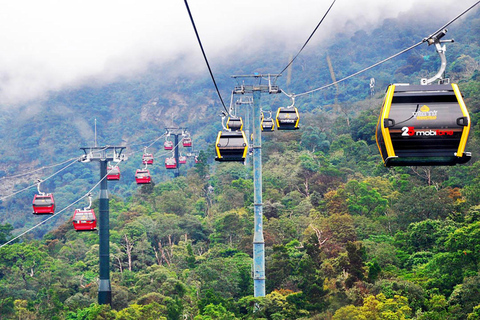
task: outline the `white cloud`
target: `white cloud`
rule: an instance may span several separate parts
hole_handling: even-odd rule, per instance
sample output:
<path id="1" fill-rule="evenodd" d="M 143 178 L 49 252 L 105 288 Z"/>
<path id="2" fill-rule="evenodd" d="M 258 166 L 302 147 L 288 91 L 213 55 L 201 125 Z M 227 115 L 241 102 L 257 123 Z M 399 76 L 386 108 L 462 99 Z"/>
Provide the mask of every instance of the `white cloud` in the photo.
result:
<path id="1" fill-rule="evenodd" d="M 50 90 L 56 90 L 81 83 L 93 77 L 107 79 L 141 70 L 150 62 L 161 63 L 185 55 L 195 61 L 199 70 L 205 70 L 200 50 L 183 1 L 147 0 L 130 1 L 126 0 L 67 0 L 17 0 L 3 2 L 0 17 L 0 103 L 15 103 L 38 97 Z M 314 0 L 190 0 L 189 4 L 208 57 L 220 57 L 232 52 L 262 47 L 269 38 L 280 38 L 290 44 L 295 54 L 321 18 L 331 2 Z M 458 8 L 458 2 L 451 0 L 412 0 L 397 1 L 371 0 L 337 0 L 331 12 L 316 35 L 316 40 L 342 29 L 346 24 L 364 27 L 410 10 L 416 5 L 416 11 L 425 11 L 428 7 L 444 13 L 439 16 L 439 25 L 445 21 L 441 19 L 461 12 L 465 8 Z M 440 2 L 445 6 L 440 11 Z"/>

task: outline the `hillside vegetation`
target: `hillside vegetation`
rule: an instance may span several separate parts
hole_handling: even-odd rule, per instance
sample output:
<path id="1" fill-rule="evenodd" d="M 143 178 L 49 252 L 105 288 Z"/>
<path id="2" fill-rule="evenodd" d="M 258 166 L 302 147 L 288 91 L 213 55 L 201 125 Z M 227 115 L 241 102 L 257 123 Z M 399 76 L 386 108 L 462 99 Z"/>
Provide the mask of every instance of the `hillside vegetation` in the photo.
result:
<path id="1" fill-rule="evenodd" d="M 74 232 L 68 211 L 16 241 L 0 249 L 0 319 L 9 319 L 307 319 L 480 319 L 480 180 L 478 176 L 480 141 L 479 113 L 480 109 L 480 20 L 478 11 L 452 26 L 448 33 L 457 41 L 447 47 L 447 75 L 460 86 L 473 123 L 467 147 L 473 157 L 467 164 L 451 167 L 384 167 L 373 137 L 386 85 L 392 82 L 418 82 L 419 78 L 436 72 L 439 62 L 432 47 L 422 47 L 332 88 L 299 98 L 295 103 L 301 112 L 300 131 L 262 134 L 264 225 L 267 297 L 253 298 L 252 261 L 253 221 L 253 168 L 236 163 L 214 163 L 213 141 L 221 127 L 218 115 L 221 110 L 208 76 L 182 79 L 169 67 L 155 67 L 138 77 L 106 85 L 54 93 L 37 104 L 18 106 L 1 114 L 0 171 L 4 193 L 22 189 L 54 171 L 37 172 L 17 179 L 8 179 L 15 174 L 80 156 L 80 147 L 93 144 L 92 125 L 95 118 L 99 121 L 99 140 L 108 145 L 127 144 L 130 159 L 122 164 L 122 181 L 110 184 L 110 258 L 113 306 L 97 305 L 98 234 Z M 388 20 L 370 32 L 360 30 L 354 34 L 336 34 L 327 46 L 311 46 L 292 67 L 291 83 L 281 83 L 292 92 L 299 93 L 332 82 L 326 56 L 330 56 L 337 80 L 408 47 L 430 33 L 424 22 L 406 18 Z M 137 187 L 132 176 L 139 165 L 144 143 L 159 136 L 172 124 L 189 127 L 201 162 L 185 166 L 176 179 L 157 162 L 152 168 L 154 185 Z M 54 193 L 60 207 L 74 202 L 98 181 L 97 166 L 77 163 L 45 183 L 44 188 Z M 0 244 L 44 218 L 31 216 L 31 204 L 34 188 L 0 203 Z M 242 67 L 218 66 L 224 92 L 232 91 L 228 78 L 242 69 L 265 72 L 262 57 L 267 61 L 288 55 L 273 45 L 271 50 L 255 57 L 245 57 Z M 265 111 L 292 103 L 284 97 L 261 96 Z M 376 95 L 370 97 L 369 78 L 376 78 Z M 282 61 L 277 61 L 270 72 L 282 69 Z M 153 146 L 157 155 L 161 154 L 162 143 Z M 173 77 L 155 77 L 161 72 Z"/>

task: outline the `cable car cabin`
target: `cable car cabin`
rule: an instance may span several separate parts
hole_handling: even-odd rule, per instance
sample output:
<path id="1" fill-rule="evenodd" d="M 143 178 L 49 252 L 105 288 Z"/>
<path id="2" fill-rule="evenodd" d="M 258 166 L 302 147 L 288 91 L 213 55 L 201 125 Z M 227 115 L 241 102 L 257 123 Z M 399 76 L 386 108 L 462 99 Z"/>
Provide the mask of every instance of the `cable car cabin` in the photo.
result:
<path id="1" fill-rule="evenodd" d="M 229 117 L 226 123 L 226 128 L 231 130 L 233 131 L 242 130 L 243 128 L 243 121 L 241 117 Z"/>
<path id="2" fill-rule="evenodd" d="M 78 231 L 95 231 L 96 229 L 96 217 L 93 209 L 76 209 L 74 213 L 73 220 L 73 225 L 75 230 Z"/>
<path id="3" fill-rule="evenodd" d="M 275 123 L 273 119 L 272 118 L 264 119 L 262 117 L 261 124 L 261 130 L 265 132 L 269 132 L 274 131 L 275 127 Z"/>
<path id="4" fill-rule="evenodd" d="M 33 205 L 33 213 L 36 214 L 40 215 L 45 214 L 54 214 L 55 208 L 55 203 L 54 199 L 53 194 L 36 194 L 35 196 L 34 194 Z"/>
<path id="5" fill-rule="evenodd" d="M 149 165 L 153 164 L 154 159 L 153 154 L 151 154 L 145 153 L 144 155 L 143 153 L 142 160 L 143 164 L 147 164 Z"/>
<path id="6" fill-rule="evenodd" d="M 448 165 L 467 163 L 471 157 L 470 152 L 464 152 L 470 128 L 470 118 L 461 94 L 456 84 L 442 84 L 440 85 L 392 85 L 388 87 L 381 113 L 376 130 L 376 141 L 385 166 Z"/>
<path id="7" fill-rule="evenodd" d="M 187 157 L 185 156 L 180 156 L 179 159 L 179 164 L 186 164 L 187 160 Z"/>
<path id="8" fill-rule="evenodd" d="M 176 159 L 172 157 L 173 158 L 166 158 L 165 161 L 165 165 L 166 169 L 175 169 L 177 168 L 177 164 Z"/>
<path id="9" fill-rule="evenodd" d="M 276 120 L 277 129 L 280 130 L 295 130 L 299 129 L 299 116 L 298 109 L 295 107 L 281 107 L 277 109 Z"/>
<path id="10" fill-rule="evenodd" d="M 164 142 L 164 149 L 167 150 L 172 150 L 173 148 L 173 142 L 168 140 Z"/>
<path id="11" fill-rule="evenodd" d="M 192 145 L 192 139 L 188 137 L 186 138 L 184 138 L 183 141 L 183 147 L 191 147 Z"/>
<path id="12" fill-rule="evenodd" d="M 246 137 L 244 131 L 219 131 L 216 142 L 216 161 L 237 161 L 242 162 L 245 160 L 248 150 L 248 145 Z"/>
<path id="13" fill-rule="evenodd" d="M 135 177 L 137 185 L 138 184 L 150 184 L 151 182 L 151 177 L 150 173 L 148 169 L 137 169 L 136 172 Z"/>
<path id="14" fill-rule="evenodd" d="M 120 180 L 120 170 L 118 166 L 115 166 L 111 167 L 107 167 L 107 180 Z"/>

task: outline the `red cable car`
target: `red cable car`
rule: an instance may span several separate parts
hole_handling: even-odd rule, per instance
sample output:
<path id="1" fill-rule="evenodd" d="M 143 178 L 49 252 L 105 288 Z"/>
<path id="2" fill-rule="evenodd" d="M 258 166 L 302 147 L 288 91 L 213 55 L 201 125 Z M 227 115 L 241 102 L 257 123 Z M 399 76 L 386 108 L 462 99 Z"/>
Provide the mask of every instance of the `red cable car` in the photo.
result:
<path id="1" fill-rule="evenodd" d="M 173 142 L 168 140 L 164 142 L 164 149 L 167 150 L 172 150 L 173 148 Z"/>
<path id="2" fill-rule="evenodd" d="M 187 157 L 185 156 L 180 156 L 179 159 L 179 164 L 186 164 L 187 160 Z"/>
<path id="3" fill-rule="evenodd" d="M 36 194 L 34 195 L 33 204 L 33 214 L 39 214 L 37 215 L 48 214 L 54 214 L 55 208 L 55 203 L 54 199 L 53 194 Z"/>
<path id="4" fill-rule="evenodd" d="M 107 180 L 120 180 L 120 170 L 118 166 L 115 166 L 111 167 L 107 167 Z"/>
<path id="5" fill-rule="evenodd" d="M 168 169 L 175 169 L 177 168 L 177 164 L 175 158 L 166 158 L 165 161 L 165 167 Z"/>
<path id="6" fill-rule="evenodd" d="M 96 217 L 93 209 L 76 209 L 74 213 L 73 220 L 73 225 L 75 230 L 78 231 L 95 231 L 96 229 Z"/>
<path id="7" fill-rule="evenodd" d="M 142 161 L 144 165 L 145 164 L 149 165 L 153 164 L 154 159 L 153 154 L 144 153 L 142 157 Z"/>
<path id="8" fill-rule="evenodd" d="M 137 185 L 138 184 L 150 184 L 151 182 L 151 177 L 150 173 L 148 169 L 137 169 L 136 172 L 135 177 Z"/>
<path id="9" fill-rule="evenodd" d="M 191 147 L 192 145 L 192 139 L 189 137 L 187 137 L 183 139 L 183 147 Z"/>

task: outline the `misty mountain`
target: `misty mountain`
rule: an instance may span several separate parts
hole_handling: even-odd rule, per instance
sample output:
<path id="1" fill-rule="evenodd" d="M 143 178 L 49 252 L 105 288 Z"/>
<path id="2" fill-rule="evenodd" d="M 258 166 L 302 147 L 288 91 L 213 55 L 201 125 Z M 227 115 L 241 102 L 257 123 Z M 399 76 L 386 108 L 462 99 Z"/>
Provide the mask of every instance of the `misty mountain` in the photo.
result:
<path id="1" fill-rule="evenodd" d="M 82 155 L 80 147 L 93 145 L 95 118 L 97 122 L 97 138 L 99 145 L 126 145 L 131 156 L 123 167 L 125 183 L 110 186 L 114 192 L 126 197 L 132 194 L 135 187 L 133 176 L 135 168 L 140 166 L 140 154 L 145 144 L 163 134 L 165 127 L 173 126 L 186 127 L 192 133 L 195 149 L 206 151 L 213 165 L 213 144 L 217 131 L 221 129 L 221 113 L 223 109 L 206 68 L 204 73 L 189 73 L 181 67 L 184 57 L 178 56 L 176 60 L 164 65 L 152 65 L 145 71 L 107 83 L 92 79 L 88 85 L 48 93 L 43 98 L 20 105 L 4 105 L 0 114 L 0 174 L 3 192 L 7 194 L 32 184 L 55 171 L 36 172 L 16 178 L 7 178 L 43 166 L 55 164 Z M 375 28 L 362 30 L 340 30 L 328 36 L 328 41 L 312 41 L 276 82 L 287 93 L 300 94 L 346 77 L 417 43 L 446 22 L 427 16 L 419 17 L 406 12 L 397 19 L 386 19 Z M 313 116 L 333 119 L 347 117 L 354 120 L 362 110 L 369 109 L 379 110 L 384 90 L 389 83 L 398 82 L 418 83 L 419 79 L 436 73 L 440 62 L 433 47 L 424 44 L 385 63 L 335 86 L 299 97 L 295 101 L 304 122 L 314 124 Z M 230 103 L 230 94 L 236 81 L 230 75 L 279 73 L 300 48 L 286 47 L 280 40 L 270 39 L 264 47 L 257 51 L 246 50 L 210 60 L 214 75 L 227 109 Z M 455 43 L 447 45 L 447 76 L 458 83 L 476 76 L 480 59 L 480 18 L 478 10 L 450 25 L 446 38 L 455 38 Z M 98 180 L 98 170 L 92 165 L 77 164 L 45 183 L 44 188 L 50 192 L 55 192 L 59 202 L 69 203 Z M 31 199 L 35 188 L 1 204 L 0 222 L 10 222 L 18 229 L 30 224 L 25 222 L 25 216 L 30 216 Z M 272 96 L 263 95 L 261 105 L 264 110 L 272 110 L 291 104 L 291 99 L 283 94 Z M 154 179 L 159 182 L 171 179 L 172 175 L 161 167 L 154 172 Z M 370 101 L 370 78 L 376 79 L 375 97 Z M 155 153 L 162 150 L 161 140 L 151 148 Z M 305 30 L 305 39 L 311 31 Z M 190 53 L 200 55 L 200 51 Z"/>

